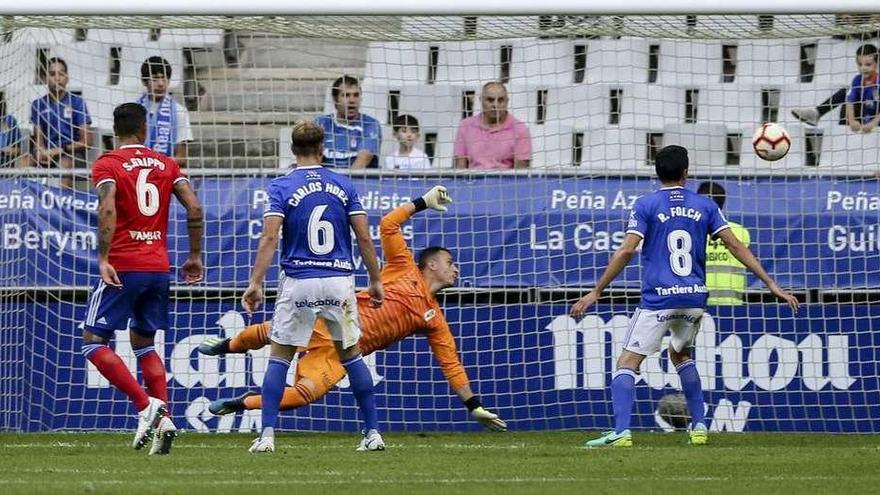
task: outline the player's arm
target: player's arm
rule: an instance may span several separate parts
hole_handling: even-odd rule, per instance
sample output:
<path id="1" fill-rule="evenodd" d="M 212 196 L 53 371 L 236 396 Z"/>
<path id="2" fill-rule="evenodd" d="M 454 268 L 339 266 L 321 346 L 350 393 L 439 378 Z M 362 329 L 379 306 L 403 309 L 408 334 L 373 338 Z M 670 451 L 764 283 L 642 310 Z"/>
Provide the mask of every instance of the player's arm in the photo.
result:
<path id="1" fill-rule="evenodd" d="M 276 214 L 268 213 L 263 217 L 263 228 L 248 288 L 242 297 L 242 306 L 249 315 L 258 309 L 262 301 L 262 285 L 276 249 L 284 216 Z"/>
<path id="2" fill-rule="evenodd" d="M 182 268 L 185 283 L 192 284 L 201 281 L 203 277 L 203 265 L 201 260 L 203 232 L 203 211 L 199 201 L 189 181 L 181 178 L 174 185 L 174 192 L 175 196 L 185 208 L 187 213 L 187 227 L 189 239 L 189 256 Z"/>
<path id="3" fill-rule="evenodd" d="M 574 318 L 579 320 L 583 317 L 586 310 L 599 299 L 602 293 L 629 263 L 636 252 L 639 244 L 642 240 L 641 236 L 630 231 L 626 235 L 623 243 L 614 253 L 609 263 L 596 285 L 594 289 L 577 301 L 571 308 L 570 315 Z"/>
<path id="4" fill-rule="evenodd" d="M 785 302 L 791 307 L 794 312 L 797 312 L 799 304 L 796 298 L 792 295 L 778 286 L 778 284 L 770 277 L 750 250 L 737 239 L 730 228 L 719 231 L 716 235 L 723 241 L 729 252 L 747 268 L 757 276 L 766 285 L 773 295 Z"/>
<path id="5" fill-rule="evenodd" d="M 122 285 L 114 268 L 109 261 L 110 248 L 115 233 L 117 216 L 116 201 L 115 203 L 116 185 L 113 180 L 107 180 L 97 185 L 99 199 L 98 210 L 98 257 L 99 271 L 105 284 L 115 287 L 121 287 Z"/>
<path id="6" fill-rule="evenodd" d="M 472 391 L 467 374 L 458 357 L 456 346 L 448 325 L 444 319 L 440 327 L 429 333 L 427 337 L 433 353 L 445 377 L 453 390 L 467 408 L 472 418 L 489 430 L 498 431 L 506 431 L 507 425 L 499 416 L 483 407 L 478 396 Z"/>
<path id="7" fill-rule="evenodd" d="M 422 196 L 402 205 L 385 215 L 380 222 L 380 236 L 383 253 L 387 266 L 404 263 L 408 264 L 412 263 L 413 259 L 402 233 L 401 226 L 416 213 L 428 208 L 440 211 L 447 211 L 446 205 L 453 202 L 444 185 L 436 185 Z"/>
<path id="8" fill-rule="evenodd" d="M 366 213 L 350 215 L 350 222 L 355 234 L 362 258 L 367 269 L 369 278 L 369 286 L 368 291 L 371 297 L 372 303 L 377 306 L 382 304 L 384 300 L 384 290 L 381 282 L 379 264 L 374 245 L 369 233 L 369 225 Z"/>

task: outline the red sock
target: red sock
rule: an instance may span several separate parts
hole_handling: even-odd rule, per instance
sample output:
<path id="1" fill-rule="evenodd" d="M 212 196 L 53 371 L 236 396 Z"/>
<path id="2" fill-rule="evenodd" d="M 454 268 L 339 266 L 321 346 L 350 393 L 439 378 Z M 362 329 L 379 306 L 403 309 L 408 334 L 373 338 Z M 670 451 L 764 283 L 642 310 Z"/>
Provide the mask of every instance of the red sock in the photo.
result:
<path id="1" fill-rule="evenodd" d="M 138 360 L 138 364 L 142 374 L 146 389 L 150 396 L 157 398 L 167 403 L 167 384 L 166 371 L 163 363 L 161 359 L 155 351 L 154 347 L 150 346 L 145 348 L 133 350 Z"/>
<path id="2" fill-rule="evenodd" d="M 106 345 L 100 344 L 84 344 L 83 352 L 89 361 L 94 364 L 100 373 L 106 378 L 118 389 L 127 395 L 139 411 L 145 409 L 149 403 L 148 395 L 133 376 L 119 356 Z"/>

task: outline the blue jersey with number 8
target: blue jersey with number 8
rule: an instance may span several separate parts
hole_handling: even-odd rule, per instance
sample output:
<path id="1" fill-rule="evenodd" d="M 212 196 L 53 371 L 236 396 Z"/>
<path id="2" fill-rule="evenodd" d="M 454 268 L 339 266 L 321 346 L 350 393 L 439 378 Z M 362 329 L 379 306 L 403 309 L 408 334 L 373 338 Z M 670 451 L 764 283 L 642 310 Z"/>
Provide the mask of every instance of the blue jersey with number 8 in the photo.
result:
<path id="1" fill-rule="evenodd" d="M 631 212 L 626 232 L 643 237 L 641 253 L 642 271 L 641 308 L 648 309 L 705 308 L 708 295 L 705 272 L 707 236 L 713 236 L 729 226 L 715 201 L 678 186 L 662 188 L 653 193 L 638 198 Z"/>
<path id="2" fill-rule="evenodd" d="M 285 275 L 299 279 L 347 276 L 353 272 L 350 217 L 354 215 L 366 215 L 357 192 L 348 178 L 319 166 L 297 167 L 284 176 L 271 180 L 268 190 L 269 204 L 263 216 L 278 216 L 283 218 L 280 264 Z"/>

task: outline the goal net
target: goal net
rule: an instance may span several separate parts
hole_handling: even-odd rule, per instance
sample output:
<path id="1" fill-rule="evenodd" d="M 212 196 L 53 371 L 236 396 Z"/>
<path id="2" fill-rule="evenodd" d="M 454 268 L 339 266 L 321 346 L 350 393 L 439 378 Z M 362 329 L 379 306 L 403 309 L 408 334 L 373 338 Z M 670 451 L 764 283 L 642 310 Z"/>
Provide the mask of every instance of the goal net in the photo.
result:
<path id="1" fill-rule="evenodd" d="M 206 410 L 212 400 L 260 390 L 268 350 L 217 358 L 200 355 L 195 348 L 210 335 L 235 336 L 249 324 L 271 319 L 275 269 L 268 278 L 270 304 L 250 320 L 238 305 L 256 249 L 269 180 L 291 165 L 290 132 L 293 121 L 338 112 L 330 87 L 343 74 L 359 79 L 359 111 L 376 119 L 381 130 L 365 145 L 354 134 L 361 122 L 342 123 L 333 145 L 334 160 L 366 148 L 379 167 L 351 172 L 378 241 L 380 216 L 439 182 L 447 185 L 455 201 L 447 213 L 423 212 L 404 225 L 403 234 L 413 251 L 439 244 L 453 251 L 461 273 L 458 285 L 438 295 L 475 393 L 513 429 L 605 429 L 611 424 L 610 377 L 639 298 L 640 263 L 635 259 L 586 318 L 577 323 L 566 315 L 573 300 L 591 288 L 622 241 L 629 208 L 636 197 L 654 189 L 653 158 L 663 145 L 681 144 L 690 150 L 692 190 L 709 182 L 725 213 L 774 277 L 806 303 L 798 315 L 773 301 L 763 284 L 711 247 L 716 298 L 703 322 L 694 351 L 712 431 L 876 432 L 880 430 L 878 368 L 880 310 L 874 305 L 880 285 L 879 188 L 880 129 L 868 132 L 879 109 L 876 82 L 853 88 L 858 48 L 879 42 L 880 15 L 812 15 L 524 16 L 166 16 L 138 17 L 8 16 L 0 19 L 0 389 L 0 430 L 129 429 L 135 427 L 134 409 L 79 353 L 89 291 L 96 283 L 96 196 L 87 183 L 87 164 L 113 146 L 112 109 L 146 94 L 141 67 L 149 57 L 162 57 L 171 69 L 167 88 L 174 105 L 152 107 L 175 115 L 172 152 L 182 157 L 204 207 L 206 281 L 186 288 L 175 270 L 171 327 L 157 335 L 157 348 L 167 367 L 172 413 L 183 427 L 199 431 L 250 431 L 259 427 L 259 410 L 216 418 Z M 384 430 L 477 430 L 443 376 L 425 336 L 416 335 L 369 356 Z M 677 393 L 679 380 L 666 352 L 646 360 L 637 383 L 634 428 L 673 428 L 681 408 L 673 397 L 660 412 L 660 398 Z M 346 380 L 313 405 L 282 414 L 283 429 L 357 430 L 357 412 Z M 762 122 L 780 122 L 791 135 L 791 152 L 778 162 L 764 162 L 752 151 L 752 135 Z M 415 146 L 426 158 L 425 169 L 405 168 L 418 153 L 401 145 L 393 124 L 404 114 L 419 120 Z M 188 253 L 184 212 L 175 206 L 169 233 L 172 265 L 178 268 Z M 118 330 L 113 346 L 138 374 L 127 331 Z M 505 88 L 490 101 L 483 85 L 493 80 Z M 80 140 L 85 149 L 71 152 L 67 143 Z M 366 285 L 358 257 L 358 286 Z M 856 115 L 847 121 L 847 101 Z"/>

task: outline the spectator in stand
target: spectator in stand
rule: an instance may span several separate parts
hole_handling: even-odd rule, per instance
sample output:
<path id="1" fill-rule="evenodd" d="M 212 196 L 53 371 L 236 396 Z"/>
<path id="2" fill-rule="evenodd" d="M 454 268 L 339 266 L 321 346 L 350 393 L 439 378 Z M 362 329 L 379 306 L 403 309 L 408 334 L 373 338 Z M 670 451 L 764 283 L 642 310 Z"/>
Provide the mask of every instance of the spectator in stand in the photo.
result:
<path id="1" fill-rule="evenodd" d="M 846 111 L 847 122 L 851 130 L 855 132 L 870 133 L 880 122 L 880 82 L 878 82 L 878 65 L 880 61 L 876 45 L 866 44 L 858 48 L 856 55 L 856 61 L 859 72 L 853 79 L 850 91 L 847 96 Z"/>
<path id="2" fill-rule="evenodd" d="M 9 167 L 15 167 L 17 159 L 21 152 L 21 132 L 16 120 L 12 114 L 6 114 L 4 107 L 0 111 L 0 168 Z"/>
<path id="3" fill-rule="evenodd" d="M 159 56 L 152 56 L 145 60 L 141 66 L 141 79 L 146 91 L 136 102 L 147 110 L 147 138 L 144 144 L 148 147 L 174 159 L 182 168 L 185 164 L 188 156 L 188 142 L 194 141 L 188 112 L 184 105 L 177 102 L 168 92 L 172 70 L 170 63 L 165 59 Z"/>
<path id="4" fill-rule="evenodd" d="M 374 118 L 360 112 L 360 90 L 358 78 L 344 74 L 333 82 L 331 93 L 337 113 L 319 116 L 315 121 L 324 131 L 324 165 L 331 167 L 360 169 L 365 168 L 378 168 L 378 156 L 381 145 L 381 124 Z"/>
<path id="5" fill-rule="evenodd" d="M 481 93 L 482 112 L 474 116 L 462 120 L 459 125 L 454 144 L 455 168 L 492 169 L 527 168 L 531 159 L 531 138 L 527 125 L 508 113 L 508 92 L 501 82 L 494 81 L 484 84 Z"/>
<path id="6" fill-rule="evenodd" d="M 81 97 L 67 91 L 68 77 L 68 65 L 62 58 L 54 57 L 47 61 L 46 69 L 47 95 L 32 101 L 30 118 L 34 128 L 34 159 L 38 166 L 71 169 L 75 167 L 86 167 L 85 152 L 89 142 L 89 127 L 91 120 L 85 102 Z M 73 187 L 73 176 L 66 176 L 61 179 L 61 184 L 66 187 Z"/>
<path id="7" fill-rule="evenodd" d="M 842 105 L 848 101 L 848 96 L 852 96 L 852 90 L 846 87 L 841 87 L 831 96 L 816 107 L 802 108 L 793 109 L 791 113 L 796 118 L 809 125 L 816 126 L 820 118 L 834 109 L 834 108 Z M 875 60 L 877 51 L 875 45 L 867 44 L 860 47 L 857 51 L 856 61 L 860 71 L 856 78 L 860 78 L 862 67 L 861 61 L 863 57 L 861 54 L 864 51 L 869 52 L 873 51 Z M 846 113 L 846 106 L 842 106 L 840 111 L 839 122 L 840 125 L 849 125 Z M 860 105 L 855 105 L 856 115 L 861 111 Z M 854 79 L 852 89 L 856 88 Z M 875 62 L 875 74 L 876 72 L 876 60 Z"/>
<path id="8" fill-rule="evenodd" d="M 394 135 L 398 142 L 398 147 L 392 155 L 384 157 L 383 168 L 390 169 L 426 169 L 431 168 L 431 163 L 427 155 L 420 149 L 414 145 L 420 140 L 419 122 L 416 118 L 410 115 L 403 114 L 396 117 L 393 122 L 393 127 Z"/>

